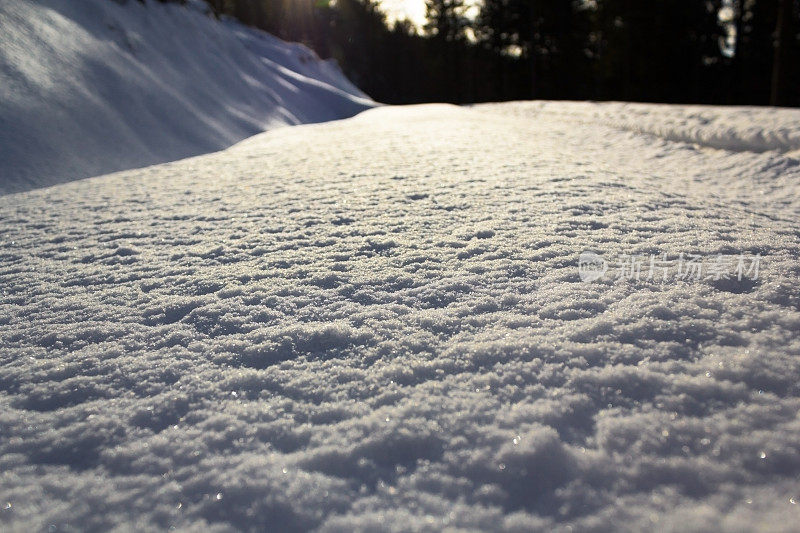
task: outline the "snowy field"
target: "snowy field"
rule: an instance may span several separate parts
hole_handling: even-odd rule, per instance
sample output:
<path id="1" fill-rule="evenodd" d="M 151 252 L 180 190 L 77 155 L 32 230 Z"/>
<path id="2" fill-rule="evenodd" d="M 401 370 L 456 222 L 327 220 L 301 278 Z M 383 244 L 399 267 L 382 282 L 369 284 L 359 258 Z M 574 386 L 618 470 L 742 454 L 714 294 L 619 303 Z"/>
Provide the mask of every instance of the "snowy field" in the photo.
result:
<path id="1" fill-rule="evenodd" d="M 207 14 L 207 5 L 200 0 L 191 0 L 186 6 L 129 0 L 0 0 L 0 193 L 15 192 L 46 185 L 184 158 L 225 148 L 256 133 L 281 126 L 346 118 L 376 104 L 348 81 L 333 61 L 322 61 L 308 48 L 247 28 L 231 20 L 218 21 Z"/>
<path id="2" fill-rule="evenodd" d="M 800 111 L 574 103 L 511 103 L 462 108 L 439 106 L 373 109 L 348 120 L 269 131 L 210 155 L 0 197 L 0 520 L 5 531 L 55 530 L 336 531 L 796 531 L 800 513 L 800 227 Z M 607 260 L 607 273 L 596 281 L 584 281 L 578 257 L 588 250 Z"/>

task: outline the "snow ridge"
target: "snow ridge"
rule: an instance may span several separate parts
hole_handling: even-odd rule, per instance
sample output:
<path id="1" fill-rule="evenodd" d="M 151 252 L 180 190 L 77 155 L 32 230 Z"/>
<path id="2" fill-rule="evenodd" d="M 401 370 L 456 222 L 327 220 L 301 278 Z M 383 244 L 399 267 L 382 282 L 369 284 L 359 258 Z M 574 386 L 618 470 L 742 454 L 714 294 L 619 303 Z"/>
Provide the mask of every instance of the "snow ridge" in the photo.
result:
<path id="1" fill-rule="evenodd" d="M 562 113 L 565 118 L 582 123 L 601 123 L 617 129 L 656 136 L 665 140 L 692 144 L 729 151 L 761 153 L 771 151 L 800 157 L 800 110 L 751 107 L 682 106 L 626 103 L 617 102 L 595 103 L 578 103 L 564 107 L 558 102 L 521 102 L 513 109 L 500 106 L 501 112 L 512 112 L 519 115 L 529 115 Z M 496 104 L 476 105 L 478 109 L 495 109 Z"/>

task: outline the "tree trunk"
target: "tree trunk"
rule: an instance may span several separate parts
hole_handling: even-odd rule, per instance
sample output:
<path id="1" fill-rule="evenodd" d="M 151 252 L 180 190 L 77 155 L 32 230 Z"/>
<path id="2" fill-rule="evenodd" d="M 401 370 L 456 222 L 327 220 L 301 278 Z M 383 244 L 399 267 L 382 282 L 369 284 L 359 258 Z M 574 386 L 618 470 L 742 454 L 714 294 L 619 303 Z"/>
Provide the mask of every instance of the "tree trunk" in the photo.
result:
<path id="1" fill-rule="evenodd" d="M 770 105 L 777 106 L 783 104 L 785 79 L 786 77 L 786 57 L 790 46 L 792 13 L 790 0 L 779 0 L 775 33 L 774 52 L 771 86 Z"/>
<path id="2" fill-rule="evenodd" d="M 531 99 L 535 99 L 537 95 L 537 79 L 536 56 L 536 15 L 534 5 L 531 5 L 529 9 L 530 11 L 530 56 L 531 90 Z"/>

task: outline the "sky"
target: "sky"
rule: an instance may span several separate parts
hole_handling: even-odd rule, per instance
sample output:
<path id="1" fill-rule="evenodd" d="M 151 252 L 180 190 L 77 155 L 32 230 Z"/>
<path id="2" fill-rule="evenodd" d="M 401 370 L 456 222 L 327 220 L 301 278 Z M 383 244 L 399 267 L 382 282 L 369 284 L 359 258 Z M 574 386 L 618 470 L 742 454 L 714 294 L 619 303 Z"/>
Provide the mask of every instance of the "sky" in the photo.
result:
<path id="1" fill-rule="evenodd" d="M 424 0 L 381 0 L 381 4 L 383 8 L 387 13 L 389 21 L 393 22 L 397 20 L 407 19 L 413 22 L 420 27 L 425 23 L 425 4 Z"/>
<path id="2" fill-rule="evenodd" d="M 380 5 L 387 14 L 387 19 L 391 25 L 398 20 L 407 19 L 420 28 L 425 25 L 426 13 L 425 0 L 379 0 Z M 467 12 L 467 16 L 471 17 L 477 15 L 477 0 L 468 0 L 464 3 L 471 8 Z"/>

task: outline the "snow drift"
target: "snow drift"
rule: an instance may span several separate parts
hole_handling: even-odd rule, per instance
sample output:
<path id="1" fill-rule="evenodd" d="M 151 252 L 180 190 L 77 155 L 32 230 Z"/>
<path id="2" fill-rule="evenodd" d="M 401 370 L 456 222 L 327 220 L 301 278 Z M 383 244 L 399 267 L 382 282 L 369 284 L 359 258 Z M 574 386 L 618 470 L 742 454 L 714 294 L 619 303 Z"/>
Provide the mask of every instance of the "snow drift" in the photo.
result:
<path id="1" fill-rule="evenodd" d="M 321 60 L 304 45 L 287 43 L 229 20 L 218 21 L 206 14 L 203 2 L 193 2 L 186 6 L 150 2 L 95 0 L 19 0 L 0 2 L 0 193 L 21 190 L 124 169 L 139 167 L 222 149 L 258 132 L 278 126 L 332 120 L 350 116 L 375 104 L 346 79 L 334 62 Z"/>

